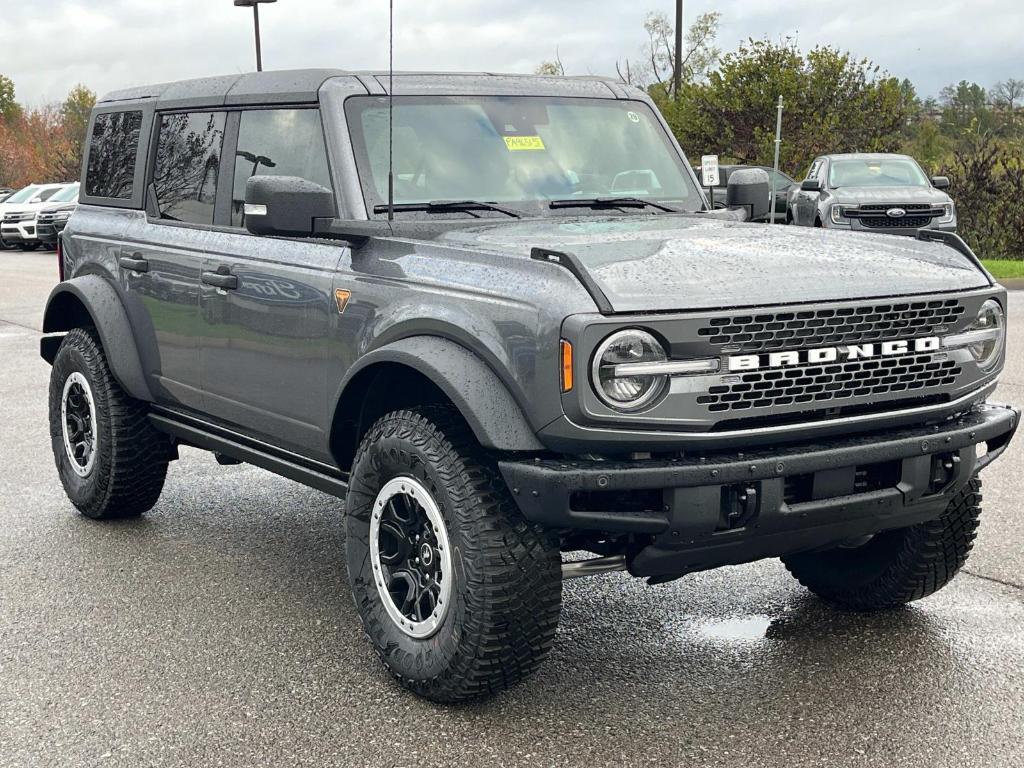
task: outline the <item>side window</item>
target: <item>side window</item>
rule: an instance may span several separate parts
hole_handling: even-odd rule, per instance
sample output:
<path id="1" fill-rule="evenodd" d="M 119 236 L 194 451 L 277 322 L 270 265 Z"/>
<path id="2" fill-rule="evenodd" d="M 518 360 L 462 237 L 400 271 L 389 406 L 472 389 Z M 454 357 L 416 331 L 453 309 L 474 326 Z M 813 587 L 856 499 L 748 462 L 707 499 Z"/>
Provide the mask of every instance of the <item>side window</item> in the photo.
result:
<path id="1" fill-rule="evenodd" d="M 218 173 L 220 166 L 226 114 L 222 112 L 195 112 L 195 113 L 164 115 L 160 119 L 157 153 L 153 177 L 161 218 L 176 221 L 207 225 L 213 224 Z"/>
<path id="2" fill-rule="evenodd" d="M 817 178 L 817 175 L 823 162 L 819 159 L 813 162 L 807 174 L 806 180 L 808 180 Z"/>
<path id="3" fill-rule="evenodd" d="M 133 183 L 142 122 L 142 111 L 105 113 L 97 115 L 94 123 L 89 146 L 89 157 L 86 175 L 86 194 L 93 197 L 115 199 L 131 199 L 133 192 Z"/>
<path id="4" fill-rule="evenodd" d="M 237 150 L 235 159 L 232 201 L 232 226 L 239 227 L 244 226 L 244 203 L 246 183 L 252 177 L 259 175 L 297 176 L 330 189 L 331 185 L 320 113 L 315 109 L 248 110 L 241 115 Z"/>

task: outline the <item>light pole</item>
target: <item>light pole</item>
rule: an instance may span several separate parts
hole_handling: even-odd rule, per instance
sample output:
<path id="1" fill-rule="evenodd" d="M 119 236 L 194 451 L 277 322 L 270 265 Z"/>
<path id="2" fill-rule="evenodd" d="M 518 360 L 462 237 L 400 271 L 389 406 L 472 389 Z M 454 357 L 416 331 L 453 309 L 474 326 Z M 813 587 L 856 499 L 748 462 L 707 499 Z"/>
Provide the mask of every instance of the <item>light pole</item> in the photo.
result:
<path id="1" fill-rule="evenodd" d="M 677 101 L 680 99 L 680 95 L 682 79 L 682 70 L 681 72 L 682 63 L 683 27 L 684 19 L 683 0 L 676 0 L 675 50 L 673 81 L 674 96 Z"/>
<path id="2" fill-rule="evenodd" d="M 278 0 L 234 0 L 234 6 L 239 7 L 252 7 L 254 16 L 254 23 L 256 52 L 257 72 L 262 71 L 262 62 L 259 13 L 258 8 L 260 3 L 272 3 Z"/>

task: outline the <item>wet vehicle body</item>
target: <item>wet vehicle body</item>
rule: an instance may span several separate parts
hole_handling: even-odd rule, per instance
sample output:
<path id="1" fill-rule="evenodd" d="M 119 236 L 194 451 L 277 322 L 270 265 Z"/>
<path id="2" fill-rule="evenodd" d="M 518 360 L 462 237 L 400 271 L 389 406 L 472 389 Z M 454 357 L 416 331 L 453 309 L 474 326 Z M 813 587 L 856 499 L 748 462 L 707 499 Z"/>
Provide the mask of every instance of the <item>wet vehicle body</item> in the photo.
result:
<path id="1" fill-rule="evenodd" d="M 166 468 L 181 443 L 215 451 L 224 462 L 247 461 L 345 499 L 349 578 L 363 626 L 387 666 L 410 689 L 444 702 L 500 691 L 533 670 L 552 646 L 564 579 L 622 569 L 657 583 L 709 568 L 779 555 L 809 589 L 838 604 L 867 609 L 901 604 L 942 587 L 965 560 L 980 509 L 976 473 L 1006 449 L 1020 412 L 987 402 L 1004 363 L 1005 295 L 959 238 L 868 240 L 851 234 L 744 223 L 768 213 L 768 183 L 759 170 L 731 174 L 728 210 L 712 211 L 684 155 L 646 94 L 606 80 L 478 75 L 394 75 L 366 73 L 304 71 L 219 78 L 116 92 L 94 110 L 80 206 L 63 233 L 62 278 L 47 306 L 41 352 L 53 365 L 50 402 L 52 448 L 66 491 L 82 513 L 97 518 L 142 514 L 158 499 Z M 592 552 L 591 560 L 562 563 L 561 552 Z M 943 576 L 920 580 L 929 567 Z"/>

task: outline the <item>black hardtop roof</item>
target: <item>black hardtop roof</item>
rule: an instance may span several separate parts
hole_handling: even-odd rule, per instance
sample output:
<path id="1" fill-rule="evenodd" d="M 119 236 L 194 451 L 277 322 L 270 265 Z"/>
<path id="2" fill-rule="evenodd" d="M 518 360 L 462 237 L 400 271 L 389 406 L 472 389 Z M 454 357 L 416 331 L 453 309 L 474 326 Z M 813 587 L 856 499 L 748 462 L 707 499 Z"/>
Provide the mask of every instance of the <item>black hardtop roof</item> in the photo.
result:
<path id="1" fill-rule="evenodd" d="M 368 93 L 387 94 L 390 80 L 388 71 L 350 71 L 334 69 L 304 69 L 306 70 L 275 71 L 219 76 L 129 88 L 105 94 L 96 106 L 105 107 L 124 102 L 155 101 L 161 110 L 200 106 L 225 106 L 258 103 L 292 103 L 315 102 L 324 83 L 334 78 L 346 78 L 359 81 Z M 501 94 L 510 93 L 624 98 L 634 91 L 609 78 L 595 77 L 562 77 L 487 73 L 397 72 L 393 73 L 395 94 L 481 93 L 492 89 Z"/>

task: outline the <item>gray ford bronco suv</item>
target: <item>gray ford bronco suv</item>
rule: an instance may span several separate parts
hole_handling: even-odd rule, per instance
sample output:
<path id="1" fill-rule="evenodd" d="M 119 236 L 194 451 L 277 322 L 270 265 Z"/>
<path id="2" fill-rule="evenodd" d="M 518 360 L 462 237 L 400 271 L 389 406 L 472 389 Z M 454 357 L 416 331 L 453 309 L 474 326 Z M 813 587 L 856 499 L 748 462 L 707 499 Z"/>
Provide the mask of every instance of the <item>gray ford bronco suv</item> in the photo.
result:
<path id="1" fill-rule="evenodd" d="M 1003 367 L 1006 295 L 956 235 L 930 232 L 914 239 L 744 223 L 766 215 L 770 192 L 762 170 L 731 174 L 727 210 L 711 211 L 686 158 L 644 93 L 603 79 L 460 75 L 301 71 L 239 75 L 125 90 L 102 98 L 91 117 L 80 204 L 62 235 L 60 278 L 46 306 L 41 354 L 53 366 L 48 406 L 53 450 L 62 485 L 81 514 L 98 519 L 137 516 L 154 507 L 179 445 L 209 449 L 224 463 L 248 462 L 343 499 L 351 595 L 369 640 L 401 684 L 436 701 L 456 701 L 505 689 L 535 670 L 555 642 L 564 579 L 620 569 L 658 584 L 719 566 L 778 556 L 807 588 L 839 607 L 887 609 L 927 595 L 947 584 L 968 557 L 981 509 L 979 471 L 1006 449 L 1020 412 L 986 402 Z"/>

